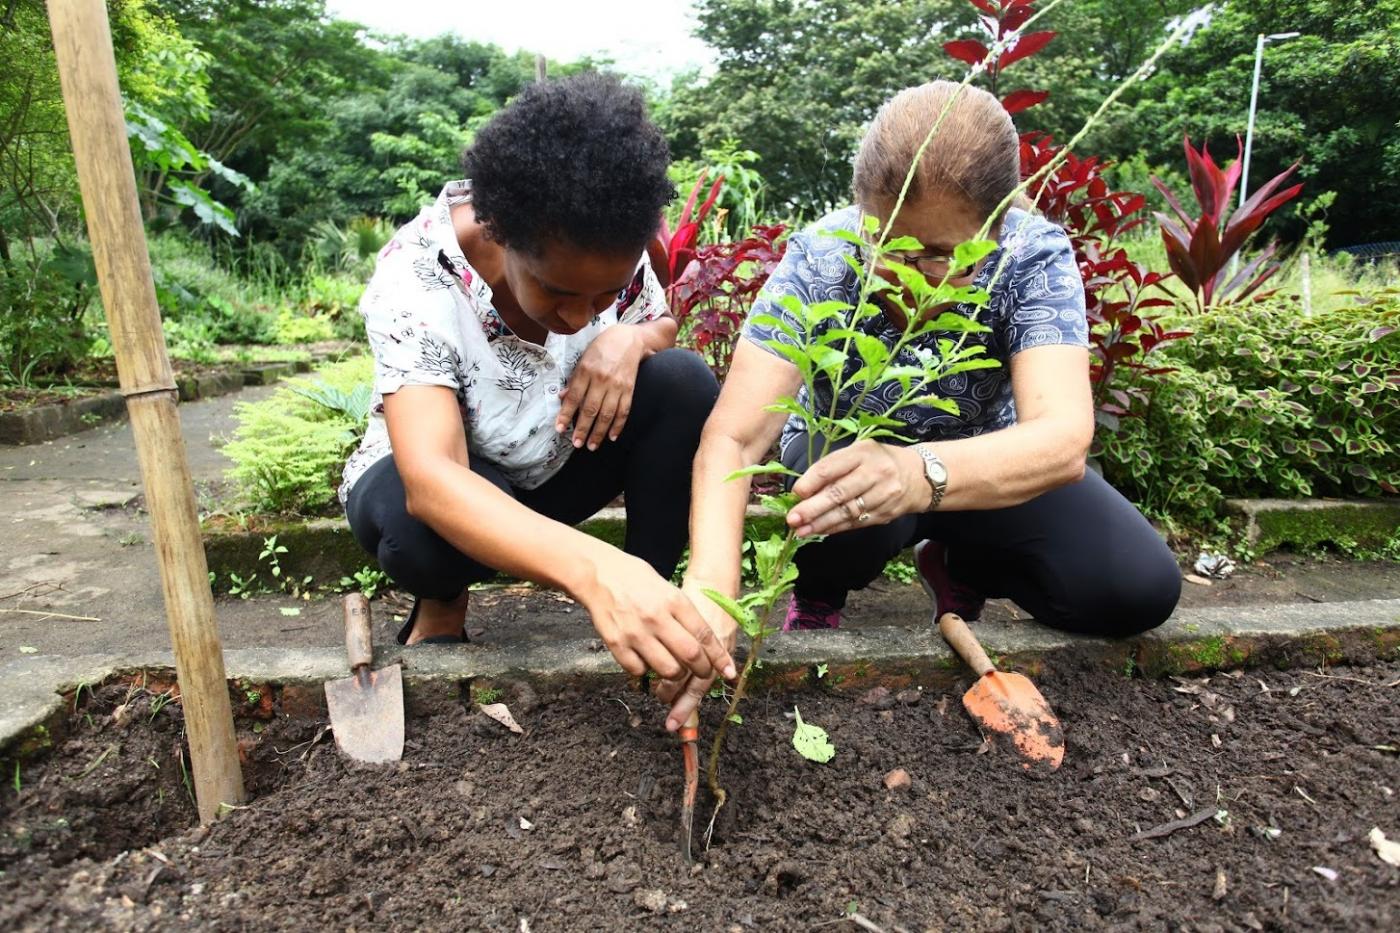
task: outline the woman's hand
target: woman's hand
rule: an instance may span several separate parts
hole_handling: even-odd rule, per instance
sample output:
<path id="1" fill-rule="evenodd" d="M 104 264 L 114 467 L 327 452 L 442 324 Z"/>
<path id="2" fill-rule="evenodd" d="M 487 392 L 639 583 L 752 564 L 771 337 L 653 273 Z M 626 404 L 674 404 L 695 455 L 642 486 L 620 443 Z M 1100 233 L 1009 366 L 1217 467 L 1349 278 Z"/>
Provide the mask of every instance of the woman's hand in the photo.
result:
<path id="1" fill-rule="evenodd" d="M 702 677 L 693 674 L 675 679 L 663 679 L 658 682 L 654 691 L 659 700 L 671 706 L 666 721 L 666 730 L 674 732 L 681 727 L 692 712 L 698 709 L 714 681 L 714 676 Z M 738 624 L 722 609 L 704 594 L 705 585 L 688 577 L 682 585 L 682 591 L 702 616 L 726 651 L 732 655 L 737 640 Z"/>
<path id="2" fill-rule="evenodd" d="M 733 678 L 738 674 L 727 648 L 684 593 L 659 576 L 647 562 L 605 544 L 594 558 L 592 579 L 574 593 L 588 612 L 599 635 L 623 669 L 639 677 L 651 669 L 664 680 L 682 682 L 688 677 L 703 678 L 708 684 L 716 675 Z"/>
<path id="3" fill-rule="evenodd" d="M 801 536 L 832 534 L 870 525 L 884 524 L 898 517 L 927 509 L 931 499 L 931 492 L 924 474 L 922 458 L 913 449 L 863 440 L 818 459 L 793 486 L 793 491 L 802 501 L 788 513 L 787 522 Z"/>
<path id="4" fill-rule="evenodd" d="M 556 422 L 556 432 L 563 433 L 573 424 L 572 446 L 579 448 L 586 444 L 590 450 L 597 450 L 605 437 L 616 442 L 625 425 L 631 406 L 638 369 L 648 350 L 645 336 L 637 325 L 617 324 L 603 330 L 587 347 L 571 374 Z"/>

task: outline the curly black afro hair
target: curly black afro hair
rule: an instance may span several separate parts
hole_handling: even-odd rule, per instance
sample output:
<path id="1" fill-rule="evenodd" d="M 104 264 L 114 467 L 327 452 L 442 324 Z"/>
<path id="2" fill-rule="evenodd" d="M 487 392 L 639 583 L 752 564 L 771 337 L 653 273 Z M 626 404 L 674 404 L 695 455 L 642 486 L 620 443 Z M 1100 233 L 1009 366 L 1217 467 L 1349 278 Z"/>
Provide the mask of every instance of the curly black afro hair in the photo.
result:
<path id="1" fill-rule="evenodd" d="M 546 241 L 559 237 L 577 248 L 611 254 L 641 251 L 655 234 L 662 208 L 676 195 L 668 176 L 669 148 L 659 129 L 648 118 L 641 93 L 612 77 L 594 73 L 584 73 L 564 79 L 532 84 L 481 128 L 461 159 L 466 177 L 471 180 L 474 212 L 493 240 L 509 248 L 537 255 Z"/>

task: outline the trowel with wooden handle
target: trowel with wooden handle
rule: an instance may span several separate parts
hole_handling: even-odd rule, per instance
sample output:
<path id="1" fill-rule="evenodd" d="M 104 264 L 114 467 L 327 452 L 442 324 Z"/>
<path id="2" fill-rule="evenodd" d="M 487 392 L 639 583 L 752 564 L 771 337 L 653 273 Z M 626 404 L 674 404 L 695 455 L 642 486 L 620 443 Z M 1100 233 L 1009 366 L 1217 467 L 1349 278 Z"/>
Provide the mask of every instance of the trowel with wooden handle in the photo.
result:
<path id="1" fill-rule="evenodd" d="M 372 652 L 369 602 L 361 593 L 346 595 L 344 602 L 347 653 L 351 672 L 351 677 L 326 682 L 325 690 L 332 729 L 337 746 L 349 757 L 364 763 L 381 763 L 397 761 L 402 758 L 404 738 L 404 713 L 401 666 L 394 664 L 376 671 L 371 668 Z"/>

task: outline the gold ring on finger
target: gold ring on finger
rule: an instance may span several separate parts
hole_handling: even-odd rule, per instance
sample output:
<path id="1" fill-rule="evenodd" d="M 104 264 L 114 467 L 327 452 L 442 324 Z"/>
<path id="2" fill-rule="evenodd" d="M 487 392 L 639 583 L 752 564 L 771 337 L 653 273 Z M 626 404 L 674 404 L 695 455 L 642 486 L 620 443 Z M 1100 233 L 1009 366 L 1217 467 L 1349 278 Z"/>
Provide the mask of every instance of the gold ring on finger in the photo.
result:
<path id="1" fill-rule="evenodd" d="M 868 512 L 862 512 L 857 519 L 857 522 L 862 524 L 866 523 L 870 520 L 871 516 Z"/>
<path id="2" fill-rule="evenodd" d="M 859 511 L 864 514 L 868 512 L 862 496 L 858 495 L 855 500 L 856 505 Z"/>

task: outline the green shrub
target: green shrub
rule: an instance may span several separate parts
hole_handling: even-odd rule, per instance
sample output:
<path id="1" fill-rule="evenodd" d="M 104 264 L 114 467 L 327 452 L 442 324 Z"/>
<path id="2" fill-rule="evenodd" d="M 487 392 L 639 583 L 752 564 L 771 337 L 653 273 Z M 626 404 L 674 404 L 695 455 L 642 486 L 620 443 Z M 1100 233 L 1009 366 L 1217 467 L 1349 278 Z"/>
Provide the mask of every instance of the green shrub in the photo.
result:
<path id="1" fill-rule="evenodd" d="M 298 313 L 289 308 L 284 308 L 277 318 L 275 333 L 277 343 L 282 345 L 313 343 L 332 339 L 336 335 L 332 320 L 318 315 L 307 315 Z"/>
<path id="2" fill-rule="evenodd" d="M 1162 364 L 1178 368 L 1155 379 L 1152 398 L 1143 417 L 1123 419 L 1120 431 L 1105 438 L 1100 458 L 1107 478 L 1149 512 L 1208 525 L 1225 497 L 1379 496 L 1400 486 L 1400 367 L 1400 293 L 1381 291 L 1362 304 L 1303 317 L 1297 302 L 1282 299 L 1214 311 L 1182 322 L 1195 335 L 1164 350 Z"/>
<path id="3" fill-rule="evenodd" d="M 270 306 L 276 294 L 267 294 L 263 283 L 245 281 L 217 264 L 203 247 L 180 235 L 166 234 L 150 240 L 152 267 L 158 300 L 164 321 L 199 326 L 214 344 L 267 344 L 275 341 L 275 319 Z"/>
<path id="4" fill-rule="evenodd" d="M 235 410 L 235 437 L 223 450 L 234 464 L 228 473 L 251 508 L 264 512 L 311 514 L 321 513 L 334 503 L 345 458 L 360 440 L 365 425 L 359 400 L 368 398 L 363 388 L 372 381 L 372 361 L 367 357 L 358 357 L 318 369 L 314 378 L 292 380 L 264 401 L 240 403 Z M 357 404 L 327 405 L 326 399 L 353 399 Z"/>
<path id="5" fill-rule="evenodd" d="M 38 379 L 60 377 L 74 367 L 88 352 L 91 342 L 84 320 L 86 310 L 96 292 L 96 284 L 90 254 L 80 248 L 54 249 L 51 254 L 0 262 L 0 380 L 27 385 Z"/>

